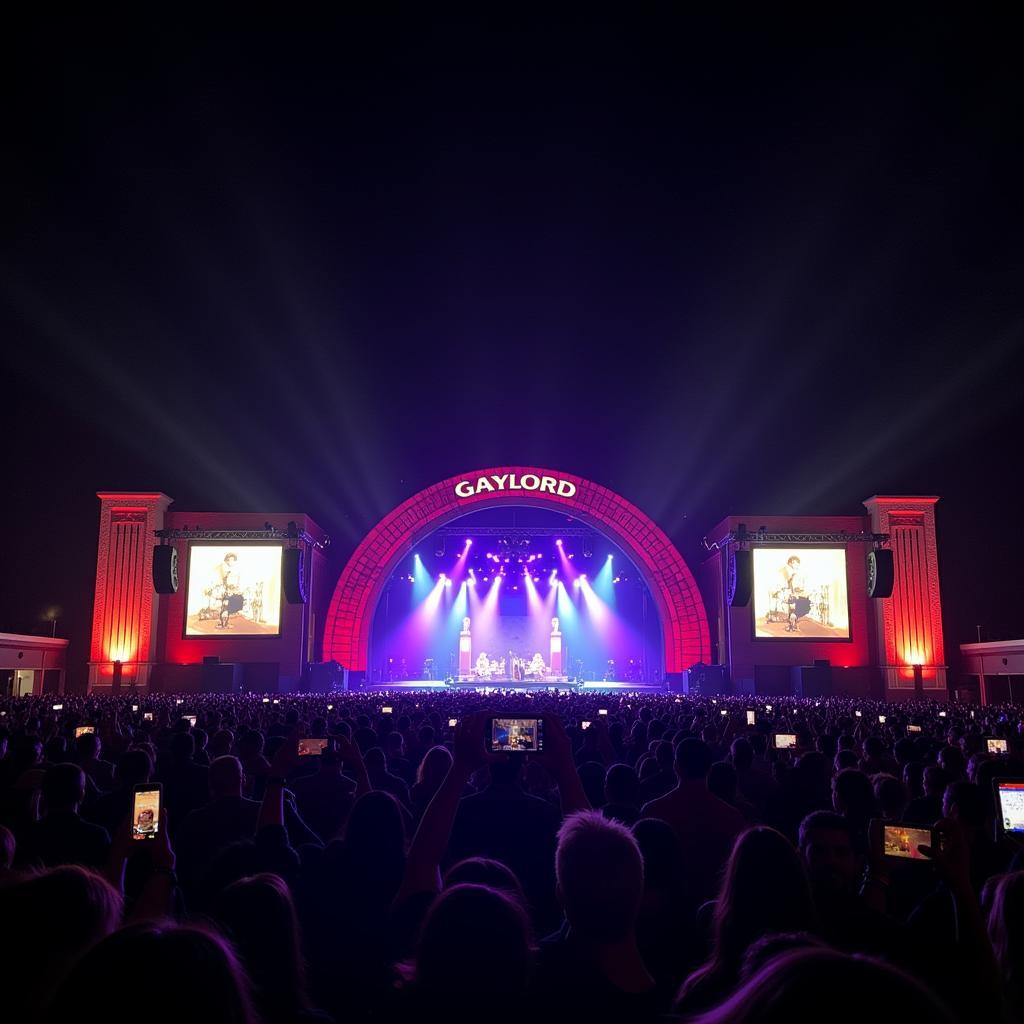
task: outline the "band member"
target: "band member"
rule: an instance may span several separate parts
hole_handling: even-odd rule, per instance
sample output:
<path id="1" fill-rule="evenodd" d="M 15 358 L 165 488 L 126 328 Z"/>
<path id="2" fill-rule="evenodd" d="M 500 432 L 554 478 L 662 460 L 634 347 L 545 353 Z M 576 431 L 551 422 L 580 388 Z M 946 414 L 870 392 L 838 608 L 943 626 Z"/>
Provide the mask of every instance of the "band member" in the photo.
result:
<path id="1" fill-rule="evenodd" d="M 233 552 L 227 552 L 216 571 L 219 581 L 220 610 L 219 615 L 218 628 L 224 629 L 229 628 L 229 620 L 233 604 L 232 597 L 239 591 L 239 576 L 236 569 L 237 561 L 237 555 Z"/>
<path id="2" fill-rule="evenodd" d="M 794 555 L 789 558 L 781 570 L 785 583 L 785 599 L 788 609 L 787 632 L 798 632 L 798 620 L 806 615 L 810 609 L 810 602 L 806 595 L 806 587 L 805 580 L 800 568 L 801 564 L 799 557 Z"/>

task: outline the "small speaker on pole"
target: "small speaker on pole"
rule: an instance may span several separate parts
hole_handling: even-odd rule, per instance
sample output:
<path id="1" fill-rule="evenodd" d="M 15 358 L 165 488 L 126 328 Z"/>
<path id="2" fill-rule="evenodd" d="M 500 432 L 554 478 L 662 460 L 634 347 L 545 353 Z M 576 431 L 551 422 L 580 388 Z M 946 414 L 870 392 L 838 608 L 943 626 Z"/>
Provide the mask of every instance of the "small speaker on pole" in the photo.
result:
<path id="1" fill-rule="evenodd" d="M 750 550 L 734 550 L 729 557 L 727 581 L 727 594 L 728 604 L 733 607 L 744 607 L 749 603 L 752 593 L 753 580 L 752 575 L 752 558 Z"/>
<path id="2" fill-rule="evenodd" d="M 304 565 L 303 548 L 286 548 L 283 553 L 282 576 L 282 585 L 286 601 L 290 604 L 305 604 L 307 599 L 304 574 Z"/>
<path id="3" fill-rule="evenodd" d="M 867 592 L 869 598 L 889 598 L 892 594 L 894 583 L 894 561 L 892 549 L 877 548 L 868 553 L 867 576 Z"/>
<path id="4" fill-rule="evenodd" d="M 173 594 L 177 592 L 179 583 L 178 568 L 178 555 L 177 548 L 173 545 L 158 545 L 153 549 L 152 570 L 155 591 L 159 594 Z"/>

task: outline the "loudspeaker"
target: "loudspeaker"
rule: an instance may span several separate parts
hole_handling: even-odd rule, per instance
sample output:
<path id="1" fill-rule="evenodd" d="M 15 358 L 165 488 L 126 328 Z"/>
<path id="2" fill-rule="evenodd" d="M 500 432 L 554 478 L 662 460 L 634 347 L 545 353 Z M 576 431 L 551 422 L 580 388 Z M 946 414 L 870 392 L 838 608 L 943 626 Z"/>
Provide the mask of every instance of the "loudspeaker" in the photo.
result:
<path id="1" fill-rule="evenodd" d="M 725 695 L 729 693 L 728 677 L 725 666 L 719 665 L 707 665 L 698 663 L 683 673 L 682 686 L 683 692 L 696 695 L 706 695 L 710 694 Z"/>
<path id="2" fill-rule="evenodd" d="M 152 561 L 152 572 L 155 591 L 159 594 L 175 594 L 178 589 L 178 551 L 174 545 L 159 545 L 154 547 Z"/>
<path id="3" fill-rule="evenodd" d="M 202 693 L 234 693 L 241 692 L 243 669 L 241 665 L 220 663 L 212 664 L 204 662 L 200 672 L 200 688 Z"/>
<path id="4" fill-rule="evenodd" d="M 887 598 L 891 596 L 894 585 L 894 561 L 892 549 L 877 548 L 868 553 L 867 574 L 867 592 L 869 598 Z"/>
<path id="5" fill-rule="evenodd" d="M 828 661 L 817 662 L 812 666 L 797 666 L 792 668 L 791 675 L 794 696 L 801 697 L 830 697 L 833 692 L 832 670 Z"/>
<path id="6" fill-rule="evenodd" d="M 304 575 L 304 561 L 302 548 L 286 548 L 283 553 L 282 578 L 282 585 L 286 601 L 290 604 L 305 604 L 307 599 Z"/>
<path id="7" fill-rule="evenodd" d="M 745 607 L 751 599 L 753 581 L 751 552 L 747 550 L 735 550 L 730 555 L 728 566 L 727 591 L 728 605 L 735 607 Z"/>
<path id="8" fill-rule="evenodd" d="M 300 679 L 299 692 L 329 692 L 340 687 L 343 683 L 343 673 L 339 664 L 334 661 L 328 662 L 310 663 Z"/>

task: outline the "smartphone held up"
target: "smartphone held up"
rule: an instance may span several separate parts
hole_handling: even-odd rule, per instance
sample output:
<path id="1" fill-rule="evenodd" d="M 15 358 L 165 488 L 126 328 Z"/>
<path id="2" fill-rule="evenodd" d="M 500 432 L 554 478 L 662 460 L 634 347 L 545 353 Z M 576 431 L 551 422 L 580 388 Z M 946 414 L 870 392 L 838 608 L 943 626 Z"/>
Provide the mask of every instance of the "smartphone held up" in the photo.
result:
<path id="1" fill-rule="evenodd" d="M 159 784 L 145 784 L 136 786 L 133 795 L 131 822 L 131 834 L 133 840 L 155 839 L 159 833 L 160 823 L 160 811 L 162 788 Z"/>

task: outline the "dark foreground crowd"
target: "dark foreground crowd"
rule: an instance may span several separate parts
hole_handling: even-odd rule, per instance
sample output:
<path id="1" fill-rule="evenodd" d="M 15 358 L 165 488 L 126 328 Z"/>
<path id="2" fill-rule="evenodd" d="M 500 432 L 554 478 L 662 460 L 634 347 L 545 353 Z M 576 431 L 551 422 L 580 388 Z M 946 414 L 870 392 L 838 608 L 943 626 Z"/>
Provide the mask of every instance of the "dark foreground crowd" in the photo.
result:
<path id="1" fill-rule="evenodd" d="M 3 1021 L 179 1021 L 188 1024 L 466 1020 L 699 1021 L 1024 1021 L 1024 865 L 1012 837 L 997 826 L 993 779 L 1024 778 L 1023 709 L 832 700 L 446 693 L 424 695 L 140 696 L 0 700 L 0 1016 Z M 505 755 L 487 750 L 487 718 L 493 714 L 543 717 L 544 752 Z M 880 836 L 884 821 L 933 829 L 913 860 L 886 857 Z M 156 782 L 163 788 L 155 838 L 131 837 L 135 787 Z M 322 754 L 300 756 L 300 738 L 327 738 Z M 776 750 L 776 733 L 796 735 L 796 750 Z M 988 738 L 1006 739 L 1007 754 L 988 754 Z"/>

